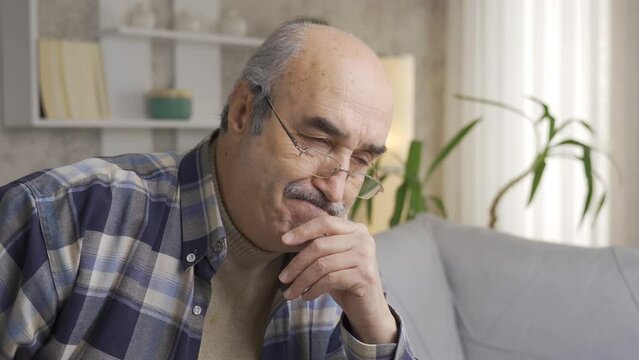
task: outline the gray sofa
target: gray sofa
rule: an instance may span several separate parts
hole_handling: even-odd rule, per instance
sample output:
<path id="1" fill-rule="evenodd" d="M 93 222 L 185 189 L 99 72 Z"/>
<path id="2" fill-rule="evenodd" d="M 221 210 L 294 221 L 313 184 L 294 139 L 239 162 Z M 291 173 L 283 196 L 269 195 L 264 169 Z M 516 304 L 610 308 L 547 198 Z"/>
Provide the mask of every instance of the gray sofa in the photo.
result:
<path id="1" fill-rule="evenodd" d="M 413 221 L 376 236 L 378 259 L 389 301 L 403 317 L 416 356 L 423 360 L 541 360 L 635 360 L 639 359 L 639 248 L 613 248 L 587 249 L 527 240 L 488 230 L 459 226 L 430 215 L 423 215 Z"/>

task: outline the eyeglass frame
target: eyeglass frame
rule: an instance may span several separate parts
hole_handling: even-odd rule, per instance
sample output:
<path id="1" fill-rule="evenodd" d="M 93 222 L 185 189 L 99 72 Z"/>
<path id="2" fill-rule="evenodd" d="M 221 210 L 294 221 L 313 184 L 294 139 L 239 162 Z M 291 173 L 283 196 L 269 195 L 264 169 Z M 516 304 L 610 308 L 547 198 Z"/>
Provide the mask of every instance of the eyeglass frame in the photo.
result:
<path id="1" fill-rule="evenodd" d="M 379 184 L 379 189 L 374 194 L 366 199 L 370 199 L 384 191 L 384 189 L 379 178 L 373 177 L 363 172 L 356 171 L 352 171 L 349 169 L 344 169 L 340 161 L 322 151 L 309 147 L 303 148 L 284 123 L 276 110 L 269 97 L 265 94 L 264 98 L 281 126 L 296 149 L 300 152 L 299 156 L 308 152 L 309 149 L 319 153 L 333 160 L 338 166 L 332 175 L 326 178 L 334 176 L 340 171 L 341 171 L 347 174 L 347 179 L 354 174 L 362 175 L 366 178 L 370 178 Z M 373 165 L 370 165 L 374 172 Z M 320 177 L 319 175 L 313 175 Z"/>

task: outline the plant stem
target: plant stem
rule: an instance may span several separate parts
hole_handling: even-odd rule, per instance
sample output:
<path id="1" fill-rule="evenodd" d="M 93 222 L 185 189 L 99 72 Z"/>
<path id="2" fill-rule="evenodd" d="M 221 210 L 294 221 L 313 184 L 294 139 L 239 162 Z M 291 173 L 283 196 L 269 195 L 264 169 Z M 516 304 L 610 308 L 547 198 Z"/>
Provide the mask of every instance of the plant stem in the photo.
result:
<path id="1" fill-rule="evenodd" d="M 502 198 L 508 190 L 522 180 L 533 171 L 534 165 L 527 169 L 519 175 L 506 184 L 497 194 L 493 200 L 490 209 L 490 215 L 489 228 L 494 229 L 497 222 L 497 209 L 498 205 Z"/>

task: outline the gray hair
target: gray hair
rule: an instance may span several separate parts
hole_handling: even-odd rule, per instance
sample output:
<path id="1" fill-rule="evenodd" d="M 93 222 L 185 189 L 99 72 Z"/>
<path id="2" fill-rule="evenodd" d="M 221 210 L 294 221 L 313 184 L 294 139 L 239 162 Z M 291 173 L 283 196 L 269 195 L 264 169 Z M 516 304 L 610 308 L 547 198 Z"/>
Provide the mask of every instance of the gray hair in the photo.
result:
<path id="1" fill-rule="evenodd" d="M 253 106 L 250 116 L 250 131 L 255 134 L 260 134 L 263 128 L 263 121 L 271 115 L 271 110 L 266 99 L 271 97 L 273 88 L 276 82 L 284 72 L 290 60 L 296 56 L 301 49 L 305 34 L 309 27 L 315 24 L 326 24 L 312 19 L 297 19 L 283 23 L 266 39 L 249 59 L 245 66 L 241 75 L 236 84 L 244 80 L 248 82 L 251 90 L 254 95 Z M 228 127 L 229 95 L 225 103 L 221 116 L 221 129 L 224 133 Z"/>

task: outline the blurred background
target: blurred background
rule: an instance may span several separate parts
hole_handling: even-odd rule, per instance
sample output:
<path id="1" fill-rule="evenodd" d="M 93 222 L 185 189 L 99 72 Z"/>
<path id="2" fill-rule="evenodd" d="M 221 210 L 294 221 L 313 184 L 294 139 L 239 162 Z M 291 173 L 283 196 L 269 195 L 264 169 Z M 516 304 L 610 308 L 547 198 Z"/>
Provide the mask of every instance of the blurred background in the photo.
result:
<path id="1" fill-rule="evenodd" d="M 401 209 L 400 222 L 425 209 L 446 216 L 458 223 L 488 227 L 491 207 L 495 203 L 496 229 L 531 238 L 582 246 L 639 245 L 639 223 L 633 219 L 639 212 L 639 144 L 634 137 L 639 135 L 639 68 L 639 2 L 631 0 L 570 0 L 560 1 L 506 0 L 335 0 L 323 1 L 173 0 L 132 1 L 116 0 L 0 0 L 1 78 L 0 185 L 39 169 L 57 166 L 89 157 L 137 151 L 186 151 L 217 126 L 222 103 L 252 51 L 281 22 L 298 17 L 315 18 L 357 35 L 382 57 L 395 88 L 397 108 L 388 144 L 391 152 L 379 165 L 385 177 L 385 192 L 373 200 L 369 226 L 374 233 L 386 229 L 398 205 L 398 191 L 405 182 L 420 188 L 421 201 L 407 199 Z M 406 164 L 410 142 L 415 139 L 421 142 L 419 166 L 412 181 Z M 429 165 L 444 153 L 446 157 L 429 173 Z M 355 218 L 367 222 L 365 203 Z"/>

